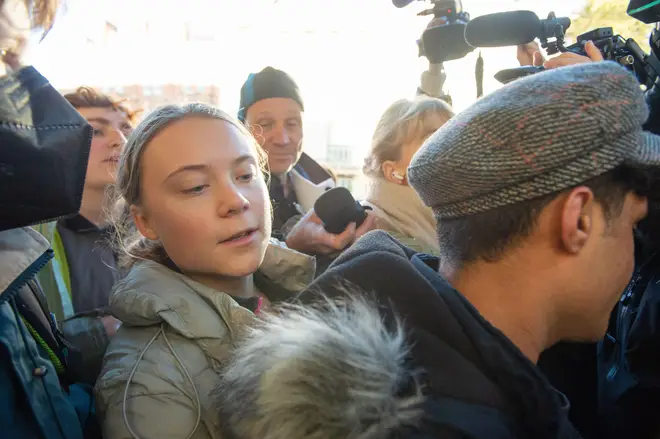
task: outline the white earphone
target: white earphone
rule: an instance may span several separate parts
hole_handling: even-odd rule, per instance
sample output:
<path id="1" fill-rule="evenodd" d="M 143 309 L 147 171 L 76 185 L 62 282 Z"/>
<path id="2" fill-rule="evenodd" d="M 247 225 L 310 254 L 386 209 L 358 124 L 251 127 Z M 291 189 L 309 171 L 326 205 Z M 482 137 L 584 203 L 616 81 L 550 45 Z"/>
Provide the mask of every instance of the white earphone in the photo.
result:
<path id="1" fill-rule="evenodd" d="M 399 181 L 403 181 L 405 177 L 398 172 L 399 171 L 395 171 L 393 172 L 392 173 L 392 177 L 397 180 Z"/>

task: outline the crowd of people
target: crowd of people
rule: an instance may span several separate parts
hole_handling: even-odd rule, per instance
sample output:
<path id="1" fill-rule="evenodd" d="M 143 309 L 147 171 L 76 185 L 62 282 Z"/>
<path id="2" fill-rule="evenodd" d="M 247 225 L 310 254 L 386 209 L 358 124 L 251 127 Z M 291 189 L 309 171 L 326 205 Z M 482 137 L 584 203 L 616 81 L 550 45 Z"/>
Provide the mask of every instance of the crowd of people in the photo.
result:
<path id="1" fill-rule="evenodd" d="M 60 2 L 53 0 L 4 0 L 0 2 L 1 81 L 0 172 L 0 437 L 60 439 L 341 439 L 444 438 L 483 439 L 660 438 L 660 292 L 656 286 L 657 271 L 660 141 L 649 121 L 649 106 L 634 76 L 616 63 L 605 62 L 593 43 L 587 43 L 587 58 L 568 53 L 545 61 L 533 44 L 517 48 L 520 64 L 544 64 L 548 71 L 512 82 L 455 115 L 442 88 L 442 69 L 432 65 L 423 75 L 417 96 L 394 101 L 378 121 L 363 169 L 369 181 L 366 220 L 330 234 L 313 208 L 316 200 L 337 184 L 332 172 L 304 153 L 304 95 L 290 75 L 272 66 L 246 76 L 236 117 L 205 103 L 165 105 L 144 116 L 122 101 L 85 86 L 63 96 L 21 58 L 30 30 L 51 28 Z"/>

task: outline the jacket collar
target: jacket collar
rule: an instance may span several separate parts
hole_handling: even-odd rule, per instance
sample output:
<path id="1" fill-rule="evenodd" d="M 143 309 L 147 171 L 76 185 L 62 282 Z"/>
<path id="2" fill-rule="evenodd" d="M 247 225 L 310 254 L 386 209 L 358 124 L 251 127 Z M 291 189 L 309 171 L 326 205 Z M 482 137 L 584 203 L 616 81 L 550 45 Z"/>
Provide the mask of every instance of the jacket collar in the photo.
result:
<path id="1" fill-rule="evenodd" d="M 20 275 L 40 258 L 49 248 L 49 244 L 47 240 L 37 232 L 27 226 L 26 228 L 13 229 L 4 231 L 0 231 L 0 293 L 4 292 Z"/>
<path id="2" fill-rule="evenodd" d="M 134 265 L 127 276 L 116 285 L 110 300 L 110 308 L 115 316 L 128 326 L 151 326 L 165 323 L 181 336 L 196 341 L 208 355 L 221 361 L 225 354 L 224 350 L 219 348 L 226 342 L 228 336 L 234 340 L 239 331 L 255 318 L 253 313 L 240 305 L 229 295 L 201 284 L 161 264 L 151 261 L 143 261 Z M 315 262 L 313 258 L 291 250 L 276 242 L 271 241 L 260 269 L 261 276 L 290 292 L 292 296 L 311 282 L 314 275 Z"/>
<path id="3" fill-rule="evenodd" d="M 371 178 L 369 182 L 364 204 L 371 206 L 377 217 L 377 221 L 385 223 L 383 229 L 391 230 L 412 238 L 422 243 L 436 255 L 440 250 L 438 242 L 437 225 L 432 209 L 424 204 L 412 187 L 393 183 L 383 178 Z"/>
<path id="4" fill-rule="evenodd" d="M 534 437 L 573 437 L 574 428 L 568 421 L 567 415 L 570 406 L 566 397 L 554 388 L 548 380 L 532 362 L 500 331 L 489 323 L 469 301 L 438 274 L 439 258 L 426 255 L 416 254 L 410 260 L 418 271 L 435 289 L 460 323 L 465 337 L 469 340 L 471 352 L 461 354 L 483 370 L 488 371 L 490 379 L 497 383 L 510 401 L 515 401 L 520 418 L 526 424 L 527 431 L 535 431 Z"/>

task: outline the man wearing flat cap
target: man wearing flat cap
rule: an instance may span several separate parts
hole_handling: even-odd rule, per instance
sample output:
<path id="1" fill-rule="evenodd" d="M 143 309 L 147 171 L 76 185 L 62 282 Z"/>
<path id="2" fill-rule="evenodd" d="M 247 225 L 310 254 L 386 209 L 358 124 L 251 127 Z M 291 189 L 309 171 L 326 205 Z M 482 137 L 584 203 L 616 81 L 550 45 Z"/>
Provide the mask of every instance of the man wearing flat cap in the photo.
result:
<path id="1" fill-rule="evenodd" d="M 287 244 L 291 248 L 312 255 L 330 255 L 342 250 L 367 231 L 372 229 L 374 222 L 371 214 L 358 229 L 352 224 L 342 233 L 337 235 L 326 232 L 321 221 L 313 210 L 314 203 L 321 194 L 335 186 L 331 174 L 303 152 L 303 119 L 304 103 L 298 86 L 288 74 L 272 67 L 267 67 L 259 72 L 250 74 L 241 89 L 239 118 L 252 132 L 267 154 L 271 177 L 269 190 L 273 207 L 273 236 Z"/>
<path id="2" fill-rule="evenodd" d="M 425 416 L 411 428 L 430 437 L 455 438 L 580 438 L 568 416 L 570 402 L 550 384 L 536 365 L 542 352 L 560 341 L 598 341 L 604 336 L 611 313 L 633 272 L 633 228 L 647 213 L 648 170 L 660 166 L 660 137 L 641 131 L 648 112 L 639 84 L 625 69 L 609 61 L 548 71 L 516 81 L 474 103 L 431 136 L 415 156 L 408 170 L 409 181 L 426 205 L 432 208 L 438 222 L 440 258 L 415 253 L 380 231 L 368 233 L 334 263 L 301 298 L 309 301 L 318 289 L 329 295 L 344 295 L 346 282 L 374 295 L 382 306 L 393 307 L 406 327 L 411 348 L 409 361 L 422 369 L 426 400 L 421 406 Z"/>

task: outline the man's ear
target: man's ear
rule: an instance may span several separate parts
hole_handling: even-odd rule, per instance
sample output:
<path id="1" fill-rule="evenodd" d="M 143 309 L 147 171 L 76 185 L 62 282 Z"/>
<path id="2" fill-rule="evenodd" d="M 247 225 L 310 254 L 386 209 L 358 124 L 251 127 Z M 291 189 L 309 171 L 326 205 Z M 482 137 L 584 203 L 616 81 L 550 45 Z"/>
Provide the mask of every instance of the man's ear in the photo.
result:
<path id="1" fill-rule="evenodd" d="M 570 191 L 563 202 L 561 216 L 561 242 L 565 251 L 576 255 L 586 244 L 593 229 L 593 224 L 595 209 L 595 202 L 594 195 L 590 188 L 584 186 L 580 186 Z"/>
<path id="2" fill-rule="evenodd" d="M 141 235 L 150 240 L 158 240 L 158 236 L 154 230 L 150 226 L 149 219 L 145 214 L 143 208 L 133 205 L 131 205 L 130 209 L 132 217 L 137 228 Z"/>

